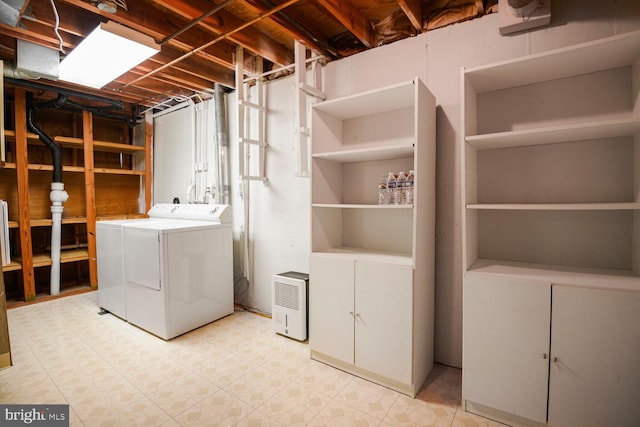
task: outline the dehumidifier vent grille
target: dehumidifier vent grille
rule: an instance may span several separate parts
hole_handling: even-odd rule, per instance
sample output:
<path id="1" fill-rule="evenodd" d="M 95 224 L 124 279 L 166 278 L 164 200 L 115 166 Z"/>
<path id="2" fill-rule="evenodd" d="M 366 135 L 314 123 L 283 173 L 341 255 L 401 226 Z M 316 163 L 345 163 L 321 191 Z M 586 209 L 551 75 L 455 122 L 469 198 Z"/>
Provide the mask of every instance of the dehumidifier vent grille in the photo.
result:
<path id="1" fill-rule="evenodd" d="M 299 290 L 297 286 L 276 282 L 275 285 L 275 304 L 282 307 L 291 309 L 295 310 L 299 310 L 298 304 L 299 298 Z"/>

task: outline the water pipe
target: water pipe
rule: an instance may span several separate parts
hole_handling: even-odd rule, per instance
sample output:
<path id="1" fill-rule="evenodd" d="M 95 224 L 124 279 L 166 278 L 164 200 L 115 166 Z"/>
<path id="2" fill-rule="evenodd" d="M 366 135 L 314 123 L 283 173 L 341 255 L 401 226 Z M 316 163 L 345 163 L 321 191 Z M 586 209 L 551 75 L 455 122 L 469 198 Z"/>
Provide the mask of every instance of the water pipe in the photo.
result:
<path id="1" fill-rule="evenodd" d="M 60 261 L 61 239 L 61 228 L 63 209 L 64 211 L 63 203 L 67 201 L 69 197 L 67 192 L 64 189 L 64 184 L 61 182 L 52 182 L 51 185 L 50 199 L 52 203 L 51 207 L 52 219 L 51 248 L 51 257 L 52 263 L 51 267 L 50 290 L 50 295 L 58 295 L 60 291 Z"/>

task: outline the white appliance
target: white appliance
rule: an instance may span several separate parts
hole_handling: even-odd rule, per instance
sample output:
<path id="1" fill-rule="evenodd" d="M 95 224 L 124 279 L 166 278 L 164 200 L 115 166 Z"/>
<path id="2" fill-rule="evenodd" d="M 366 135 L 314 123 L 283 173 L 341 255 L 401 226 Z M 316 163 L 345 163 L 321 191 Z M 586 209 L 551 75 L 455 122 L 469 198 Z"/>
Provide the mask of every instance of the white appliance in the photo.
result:
<path id="1" fill-rule="evenodd" d="M 298 340 L 303 341 L 307 339 L 308 309 L 308 301 L 307 297 L 308 293 L 309 274 L 290 271 L 285 273 L 277 274 L 272 277 L 272 328 L 277 333 Z"/>
<path id="2" fill-rule="evenodd" d="M 98 288 L 98 305 L 105 311 L 107 311 L 121 318 L 126 319 L 126 308 L 124 264 L 123 229 L 125 225 L 135 220 L 105 220 L 107 221 L 96 221 L 96 245 Z"/>
<path id="3" fill-rule="evenodd" d="M 127 321 L 164 339 L 170 339 L 233 313 L 233 274 L 231 213 L 229 205 L 167 204 L 157 204 L 149 212 L 149 220 L 132 221 L 123 227 L 126 292 L 126 317 Z"/>

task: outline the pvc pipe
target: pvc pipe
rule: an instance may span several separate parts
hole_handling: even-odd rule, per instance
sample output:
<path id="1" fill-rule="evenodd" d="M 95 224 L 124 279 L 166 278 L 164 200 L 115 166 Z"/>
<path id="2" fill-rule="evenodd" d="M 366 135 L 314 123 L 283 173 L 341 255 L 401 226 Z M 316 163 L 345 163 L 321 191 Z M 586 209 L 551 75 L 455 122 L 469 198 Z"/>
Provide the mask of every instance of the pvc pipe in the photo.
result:
<path id="1" fill-rule="evenodd" d="M 61 235 L 61 229 L 62 215 L 64 208 L 62 204 L 68 200 L 68 194 L 64 189 L 64 184 L 61 182 L 52 182 L 51 185 L 50 199 L 52 203 L 51 207 L 52 217 L 51 254 L 52 266 L 51 264 L 50 295 L 58 295 L 60 291 L 60 257 Z"/>

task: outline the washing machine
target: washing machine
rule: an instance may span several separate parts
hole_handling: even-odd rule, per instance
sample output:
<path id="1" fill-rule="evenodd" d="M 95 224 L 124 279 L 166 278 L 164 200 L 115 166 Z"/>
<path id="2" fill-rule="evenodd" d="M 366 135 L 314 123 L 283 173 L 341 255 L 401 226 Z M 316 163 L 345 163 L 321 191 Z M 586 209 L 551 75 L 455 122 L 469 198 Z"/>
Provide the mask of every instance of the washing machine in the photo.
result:
<path id="1" fill-rule="evenodd" d="M 123 228 L 126 224 L 137 220 L 105 220 L 96 222 L 96 244 L 97 266 L 98 290 L 98 303 L 99 307 L 121 318 L 126 319 L 126 297 L 124 263 Z"/>
<path id="2" fill-rule="evenodd" d="M 233 313 L 233 274 L 231 213 L 229 205 L 164 204 L 154 206 L 149 213 L 149 220 L 127 222 L 123 227 L 123 246 L 125 281 L 126 320 L 131 323 L 161 338 L 168 340 Z"/>

